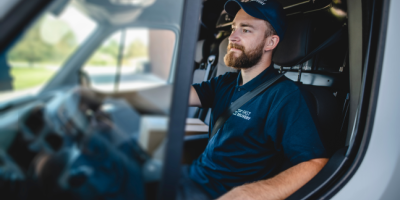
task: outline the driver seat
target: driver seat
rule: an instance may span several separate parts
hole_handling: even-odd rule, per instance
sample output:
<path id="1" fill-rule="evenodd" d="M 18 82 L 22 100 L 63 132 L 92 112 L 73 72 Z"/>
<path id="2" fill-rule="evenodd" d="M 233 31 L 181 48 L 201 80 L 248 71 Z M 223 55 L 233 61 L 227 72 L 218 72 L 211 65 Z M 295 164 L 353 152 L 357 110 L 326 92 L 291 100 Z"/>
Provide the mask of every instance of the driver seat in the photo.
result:
<path id="1" fill-rule="evenodd" d="M 329 86 L 316 84 L 312 81 L 305 79 L 308 77 L 319 77 L 320 81 L 326 79 L 326 83 L 331 79 L 330 76 L 321 75 L 311 69 L 318 69 L 318 66 L 311 66 L 311 68 L 304 74 L 311 75 L 303 77 L 301 71 L 295 72 L 296 74 L 300 73 L 300 78 L 303 78 L 305 84 L 298 80 L 296 75 L 294 80 L 301 90 L 309 108 L 311 111 L 322 141 L 330 156 L 340 147 L 345 146 L 338 142 L 338 138 L 339 128 L 338 124 L 339 120 L 339 109 L 338 102 L 333 91 Z M 287 30 L 283 40 L 279 44 L 274 53 L 272 60 L 274 64 L 287 69 L 300 68 L 303 70 L 307 70 L 307 64 L 312 63 L 311 60 L 296 66 L 293 66 L 313 51 L 315 47 L 319 45 L 315 43 L 314 39 L 316 36 L 314 32 L 316 29 L 311 17 L 297 17 L 288 22 Z"/>

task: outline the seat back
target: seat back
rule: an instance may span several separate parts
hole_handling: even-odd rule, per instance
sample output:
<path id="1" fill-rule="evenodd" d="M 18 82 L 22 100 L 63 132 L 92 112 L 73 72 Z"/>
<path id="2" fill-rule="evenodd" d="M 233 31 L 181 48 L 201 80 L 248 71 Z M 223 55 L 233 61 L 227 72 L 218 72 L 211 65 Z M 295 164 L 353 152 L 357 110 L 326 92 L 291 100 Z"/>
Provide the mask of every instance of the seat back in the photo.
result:
<path id="1" fill-rule="evenodd" d="M 307 103 L 307 105 L 316 123 L 316 126 L 320 135 L 320 138 L 326 149 L 329 155 L 331 155 L 342 146 L 341 141 L 339 135 L 339 108 L 338 103 L 336 98 L 332 92 L 323 87 L 316 86 L 310 85 L 304 85 L 300 84 L 299 87 Z"/>
<path id="2" fill-rule="evenodd" d="M 289 20 L 286 34 L 283 39 L 275 50 L 272 60 L 279 67 L 286 67 L 287 71 L 286 76 L 290 79 L 297 81 L 299 66 L 306 72 L 301 72 L 301 82 L 297 82 L 300 89 L 301 90 L 316 123 L 317 128 L 320 134 L 320 137 L 330 156 L 340 147 L 344 145 L 340 143 L 341 137 L 339 134 L 340 110 L 338 105 L 340 105 L 336 96 L 335 97 L 333 87 L 338 73 L 330 73 L 326 71 L 318 70 L 319 66 L 316 66 L 317 62 L 313 62 L 313 58 L 305 63 L 295 66 L 298 63 L 308 56 L 314 49 L 325 41 L 317 41 L 314 37 L 318 37 L 315 32 L 318 28 L 311 16 L 300 16 Z M 342 63 L 344 58 L 340 56 L 338 58 Z M 316 57 L 322 52 L 317 52 Z"/>
<path id="3" fill-rule="evenodd" d="M 282 40 L 281 40 L 276 48 L 272 59 L 274 63 L 280 66 L 287 67 L 292 67 L 296 64 L 309 53 L 311 52 L 312 48 L 312 42 L 314 29 L 311 18 L 298 18 L 288 21 L 286 34 Z"/>

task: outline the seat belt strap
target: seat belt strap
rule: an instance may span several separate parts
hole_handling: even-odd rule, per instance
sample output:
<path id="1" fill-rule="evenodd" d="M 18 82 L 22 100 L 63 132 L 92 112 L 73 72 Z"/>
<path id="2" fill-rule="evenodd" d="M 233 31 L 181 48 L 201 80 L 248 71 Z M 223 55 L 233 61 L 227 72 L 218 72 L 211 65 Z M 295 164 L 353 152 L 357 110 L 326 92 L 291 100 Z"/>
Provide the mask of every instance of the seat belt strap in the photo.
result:
<path id="1" fill-rule="evenodd" d="M 212 131 L 209 136 L 210 140 L 218 131 L 224 124 L 233 113 L 242 106 L 250 100 L 256 96 L 260 94 L 266 90 L 284 75 L 283 73 L 282 73 L 263 83 L 257 87 L 253 90 L 246 93 L 238 99 L 231 104 L 219 117 L 216 121 L 212 130 Z"/>
<path id="2" fill-rule="evenodd" d="M 215 65 L 216 61 L 216 55 L 210 55 L 207 60 L 207 64 L 205 73 L 203 81 L 205 81 L 209 80 L 211 71 L 212 69 Z"/>

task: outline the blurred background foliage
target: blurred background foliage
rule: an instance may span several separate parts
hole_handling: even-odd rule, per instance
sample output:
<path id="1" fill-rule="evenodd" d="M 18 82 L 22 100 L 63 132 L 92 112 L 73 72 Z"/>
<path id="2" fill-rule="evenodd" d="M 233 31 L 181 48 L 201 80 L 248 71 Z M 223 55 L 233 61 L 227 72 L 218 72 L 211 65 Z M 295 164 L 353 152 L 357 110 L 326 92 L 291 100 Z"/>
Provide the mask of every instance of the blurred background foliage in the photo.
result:
<path id="1" fill-rule="evenodd" d="M 13 86 L 14 90 L 29 88 L 41 85 L 47 82 L 80 45 L 77 39 L 76 32 L 67 25 L 61 37 L 53 43 L 47 42 L 45 36 L 41 34 L 41 29 L 47 25 L 48 21 L 45 16 L 37 23 L 33 25 L 30 29 L 13 48 L 8 55 L 7 59 L 11 67 L 10 71 L 13 78 Z M 92 67 L 116 67 L 120 46 L 120 40 L 112 38 L 101 45 L 88 60 L 86 64 Z M 123 65 L 131 65 L 134 58 L 142 58 L 148 56 L 148 47 L 140 39 L 136 39 L 125 44 L 125 49 L 123 53 Z M 54 34 L 58 34 L 56 30 Z"/>
<path id="2" fill-rule="evenodd" d="M 45 42 L 40 34 L 40 28 L 44 21 L 45 20 L 41 20 L 40 22 L 35 24 L 24 36 L 20 42 L 12 49 L 8 55 L 9 62 L 14 63 L 25 64 L 32 67 L 36 64 L 41 63 L 54 64 L 58 64 L 64 61 L 75 49 L 78 46 L 76 38 L 72 30 L 68 30 L 68 32 L 60 39 L 58 43 L 54 44 L 50 44 Z"/>

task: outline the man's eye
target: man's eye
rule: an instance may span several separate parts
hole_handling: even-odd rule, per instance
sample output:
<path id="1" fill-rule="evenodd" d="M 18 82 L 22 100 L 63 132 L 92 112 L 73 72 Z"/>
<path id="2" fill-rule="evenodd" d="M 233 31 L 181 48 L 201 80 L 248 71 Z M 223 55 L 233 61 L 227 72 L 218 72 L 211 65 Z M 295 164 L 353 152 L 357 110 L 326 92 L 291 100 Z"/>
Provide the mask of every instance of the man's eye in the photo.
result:
<path id="1" fill-rule="evenodd" d="M 244 29 L 243 28 L 243 33 L 248 33 L 249 31 L 250 30 Z"/>
<path id="2" fill-rule="evenodd" d="M 234 32 L 235 30 L 235 28 L 231 28 L 231 32 Z"/>

